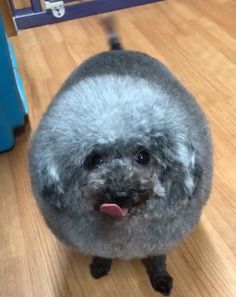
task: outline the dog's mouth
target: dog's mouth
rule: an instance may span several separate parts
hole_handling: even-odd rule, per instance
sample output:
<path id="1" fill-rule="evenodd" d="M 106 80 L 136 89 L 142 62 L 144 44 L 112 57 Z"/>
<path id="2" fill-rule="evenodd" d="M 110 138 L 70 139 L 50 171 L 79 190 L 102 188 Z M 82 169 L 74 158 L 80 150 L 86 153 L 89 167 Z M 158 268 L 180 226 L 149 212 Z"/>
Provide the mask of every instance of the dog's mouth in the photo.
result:
<path id="1" fill-rule="evenodd" d="M 100 207 L 99 209 L 101 213 L 115 217 L 119 218 L 128 216 L 129 212 L 130 209 L 128 208 L 121 207 L 117 204 L 113 203 L 103 203 Z"/>
<path id="2" fill-rule="evenodd" d="M 114 218 L 123 218 L 133 214 L 136 213 L 136 209 L 141 207 L 146 204 L 146 201 L 150 198 L 152 191 L 140 191 L 140 193 L 135 196 L 135 195 L 131 198 L 127 199 L 129 198 L 119 201 L 120 202 L 110 199 L 104 199 L 99 200 L 94 209 L 98 211 L 102 214 L 107 215 Z"/>

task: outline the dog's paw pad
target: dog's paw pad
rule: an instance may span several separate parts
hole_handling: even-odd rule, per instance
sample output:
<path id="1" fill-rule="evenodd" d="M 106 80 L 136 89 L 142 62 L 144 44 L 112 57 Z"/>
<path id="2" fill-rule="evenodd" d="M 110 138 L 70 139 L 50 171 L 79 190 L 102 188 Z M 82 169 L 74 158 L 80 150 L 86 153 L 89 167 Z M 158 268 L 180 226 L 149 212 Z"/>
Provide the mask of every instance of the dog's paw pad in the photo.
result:
<path id="1" fill-rule="evenodd" d="M 163 275 L 165 276 L 157 276 L 151 279 L 151 283 L 154 289 L 159 292 L 166 296 L 170 295 L 173 283 L 173 281 L 172 277 L 168 275 Z"/>

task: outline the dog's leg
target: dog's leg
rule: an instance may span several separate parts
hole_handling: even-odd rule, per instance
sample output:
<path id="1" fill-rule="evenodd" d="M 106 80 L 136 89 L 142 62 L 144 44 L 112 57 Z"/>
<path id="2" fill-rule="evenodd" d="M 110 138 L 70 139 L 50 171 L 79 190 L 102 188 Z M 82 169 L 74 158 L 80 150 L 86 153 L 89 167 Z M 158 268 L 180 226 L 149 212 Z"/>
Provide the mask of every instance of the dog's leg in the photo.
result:
<path id="1" fill-rule="evenodd" d="M 170 294 L 172 287 L 173 280 L 171 276 L 168 273 L 166 269 L 166 257 L 167 256 L 163 255 L 161 256 L 149 257 L 143 261 L 147 271 L 152 287 L 157 291 L 161 293 L 166 296 Z"/>
<path id="2" fill-rule="evenodd" d="M 102 258 L 98 257 L 94 257 L 90 265 L 90 271 L 92 276 L 96 279 L 98 279 L 108 274 L 109 271 L 111 267 L 112 261 L 111 259 Z"/>

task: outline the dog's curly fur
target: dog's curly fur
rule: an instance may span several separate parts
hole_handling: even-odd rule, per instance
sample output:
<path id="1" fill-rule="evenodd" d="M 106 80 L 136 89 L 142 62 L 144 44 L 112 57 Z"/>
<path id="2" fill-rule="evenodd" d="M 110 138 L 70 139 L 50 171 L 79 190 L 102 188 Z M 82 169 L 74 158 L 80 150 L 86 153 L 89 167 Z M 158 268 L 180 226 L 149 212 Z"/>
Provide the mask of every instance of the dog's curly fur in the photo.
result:
<path id="1" fill-rule="evenodd" d="M 119 258 L 123 259 L 142 258 L 166 254 L 182 240 L 192 229 L 198 221 L 203 207 L 209 196 L 212 174 L 212 149 L 210 133 L 205 116 L 193 97 L 161 62 L 143 53 L 123 50 L 102 53 L 90 58 L 74 71 L 61 88 L 45 114 L 32 140 L 30 151 L 30 168 L 33 190 L 40 208 L 49 227 L 60 240 L 84 253 L 105 258 Z M 133 191 L 132 201 L 143 202 L 132 209 L 131 214 L 118 220 L 96 211 L 96 205 L 100 205 L 103 201 L 111 201 L 111 191 Z M 150 161 L 145 167 L 134 161 L 139 148 L 146 150 L 150 155 Z M 102 164 L 90 169 L 86 163 L 95 154 L 103 157 Z"/>

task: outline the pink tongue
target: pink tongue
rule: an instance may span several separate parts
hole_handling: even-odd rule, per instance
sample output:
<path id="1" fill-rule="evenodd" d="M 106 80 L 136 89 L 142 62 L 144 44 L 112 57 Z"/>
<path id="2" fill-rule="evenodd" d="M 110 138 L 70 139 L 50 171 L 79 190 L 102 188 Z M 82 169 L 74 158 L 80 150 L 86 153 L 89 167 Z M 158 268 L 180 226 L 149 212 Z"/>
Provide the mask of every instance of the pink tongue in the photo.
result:
<path id="1" fill-rule="evenodd" d="M 126 216 L 128 213 L 128 209 L 122 208 L 124 209 L 120 208 L 117 204 L 109 204 L 105 203 L 100 206 L 100 212 L 104 213 L 105 214 L 112 215 L 110 216 L 122 217 Z"/>

